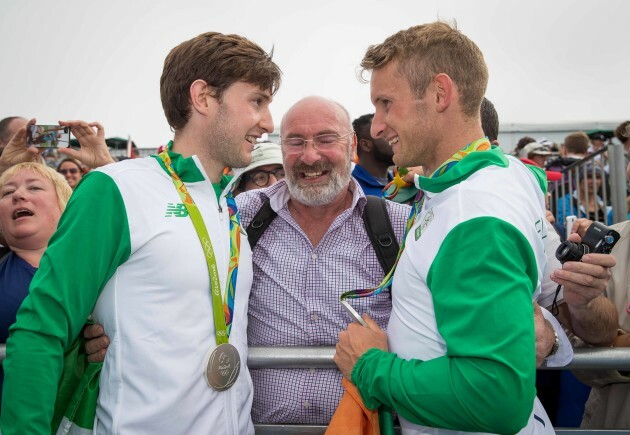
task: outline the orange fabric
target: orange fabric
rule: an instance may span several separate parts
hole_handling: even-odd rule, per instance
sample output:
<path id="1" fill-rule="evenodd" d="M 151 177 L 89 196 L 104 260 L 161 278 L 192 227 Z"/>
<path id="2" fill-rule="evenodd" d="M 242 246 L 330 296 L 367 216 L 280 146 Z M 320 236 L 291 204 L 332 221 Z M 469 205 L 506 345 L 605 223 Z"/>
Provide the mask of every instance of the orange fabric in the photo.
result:
<path id="1" fill-rule="evenodd" d="M 356 386 L 343 377 L 342 384 L 346 390 L 331 420 L 326 433 L 328 435 L 380 435 L 379 425 L 378 412 L 366 408 L 356 387 Z"/>

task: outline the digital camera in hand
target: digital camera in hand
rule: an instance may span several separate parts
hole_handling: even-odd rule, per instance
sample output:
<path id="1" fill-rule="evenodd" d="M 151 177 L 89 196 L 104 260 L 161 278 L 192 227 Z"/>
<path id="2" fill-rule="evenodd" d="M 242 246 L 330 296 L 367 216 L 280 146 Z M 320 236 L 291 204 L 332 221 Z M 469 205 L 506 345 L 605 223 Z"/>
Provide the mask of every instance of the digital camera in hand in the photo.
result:
<path id="1" fill-rule="evenodd" d="M 583 255 L 590 253 L 595 253 L 610 254 L 614 246 L 620 238 L 620 234 L 616 231 L 611 229 L 599 222 L 593 222 L 586 231 L 581 243 L 566 241 L 561 244 L 556 251 L 556 258 L 563 264 L 568 261 L 581 261 Z"/>

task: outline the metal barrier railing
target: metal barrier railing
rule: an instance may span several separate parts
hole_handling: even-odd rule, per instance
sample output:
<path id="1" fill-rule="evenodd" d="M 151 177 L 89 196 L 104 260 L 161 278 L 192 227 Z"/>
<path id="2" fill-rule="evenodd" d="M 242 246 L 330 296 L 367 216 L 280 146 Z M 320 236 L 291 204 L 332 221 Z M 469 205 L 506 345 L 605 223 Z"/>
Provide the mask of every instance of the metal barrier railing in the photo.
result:
<path id="1" fill-rule="evenodd" d="M 628 184 L 625 171 L 626 159 L 623 146 L 619 144 L 609 144 L 609 145 L 579 161 L 568 166 L 562 170 L 562 179 L 551 183 L 549 187 L 550 197 L 549 207 L 553 212 L 559 225 L 563 227 L 567 224 L 565 220 L 567 216 L 588 217 L 595 221 L 607 224 L 617 223 L 627 220 L 628 210 L 626 195 Z M 593 183 L 596 188 L 587 188 L 588 183 Z M 598 177 L 602 181 L 598 183 L 594 182 Z M 593 207 L 589 206 L 593 202 Z"/>
<path id="2" fill-rule="evenodd" d="M 317 368 L 336 368 L 333 359 L 335 347 L 250 347 L 248 358 L 248 366 L 252 369 L 277 368 L 292 368 L 296 369 Z M 580 348 L 574 350 L 574 358 L 567 366 L 556 368 L 540 367 L 544 369 L 556 370 L 577 369 L 607 369 L 630 370 L 630 348 Z M 255 424 L 255 431 L 257 435 L 285 434 L 314 435 L 324 434 L 327 426 L 319 425 L 293 425 Z M 630 430 L 589 430 L 554 428 L 557 434 L 569 435 L 590 434 L 630 434 Z M 6 358 L 6 344 L 0 344 L 0 364 Z M 399 428 L 396 428 L 396 434 L 400 433 Z"/>
<path id="3" fill-rule="evenodd" d="M 293 368 L 297 369 L 316 368 L 336 368 L 333 359 L 335 347 L 294 347 L 249 347 L 248 367 L 253 369 L 274 368 Z M 624 371 L 630 371 L 630 348 L 576 348 L 574 352 L 573 360 L 565 367 L 553 368 L 541 367 L 541 369 L 558 370 L 584 369 L 589 370 L 607 370 L 614 369 Z M 6 358 L 6 344 L 0 344 L 0 364 Z"/>
<path id="4" fill-rule="evenodd" d="M 248 366 L 253 369 L 266 368 L 337 368 L 332 359 L 335 352 L 335 347 L 253 347 L 249 349 Z M 574 358 L 567 366 L 556 368 L 541 367 L 541 369 L 557 370 L 574 369 L 613 369 L 625 371 L 630 369 L 630 348 L 579 348 L 574 350 Z"/>

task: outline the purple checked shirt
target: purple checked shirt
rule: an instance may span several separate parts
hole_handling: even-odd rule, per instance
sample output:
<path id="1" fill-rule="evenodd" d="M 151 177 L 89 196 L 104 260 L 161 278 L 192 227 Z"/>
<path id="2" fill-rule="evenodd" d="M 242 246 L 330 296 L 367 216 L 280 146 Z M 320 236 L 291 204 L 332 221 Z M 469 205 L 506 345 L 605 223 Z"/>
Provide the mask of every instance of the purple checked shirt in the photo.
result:
<path id="1" fill-rule="evenodd" d="M 358 184 L 352 179 L 350 186 L 353 196 L 352 205 L 335 219 L 319 244 L 313 247 L 306 235 L 294 220 L 288 209 L 289 193 L 284 180 L 268 188 L 246 192 L 236 196 L 243 228 L 247 227 L 266 199 L 271 198 L 272 209 L 278 214 L 261 237 L 253 251 L 254 275 L 249 304 L 248 342 L 250 346 L 333 346 L 337 344 L 338 333 L 352 321 L 338 300 L 342 292 L 359 288 L 374 287 L 380 283 L 384 274 L 366 231 L 362 215 L 366 200 Z M 252 417 L 255 424 L 328 424 L 342 396 L 341 375 L 336 369 L 251 369 L 254 391 Z M 385 330 L 391 309 L 390 293 L 384 292 L 374 297 L 350 300 L 351 305 L 361 314 L 366 312 Z M 401 241 L 410 207 L 388 201 L 387 207 L 395 234 Z"/>

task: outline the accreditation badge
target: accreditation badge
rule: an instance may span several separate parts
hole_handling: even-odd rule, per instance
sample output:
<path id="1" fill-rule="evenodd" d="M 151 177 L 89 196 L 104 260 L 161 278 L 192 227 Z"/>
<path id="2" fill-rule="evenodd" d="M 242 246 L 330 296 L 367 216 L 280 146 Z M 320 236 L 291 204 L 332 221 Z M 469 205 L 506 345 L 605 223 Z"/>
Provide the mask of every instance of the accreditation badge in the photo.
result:
<path id="1" fill-rule="evenodd" d="M 204 375 L 209 386 L 218 391 L 223 391 L 229 389 L 236 381 L 240 372 L 240 356 L 236 348 L 231 344 L 225 343 L 218 346 L 207 355 L 204 366 Z"/>
<path id="2" fill-rule="evenodd" d="M 429 209 L 423 218 L 419 226 L 416 228 L 415 233 L 415 240 L 417 241 L 426 229 L 431 223 L 433 221 L 434 215 L 433 210 Z"/>

